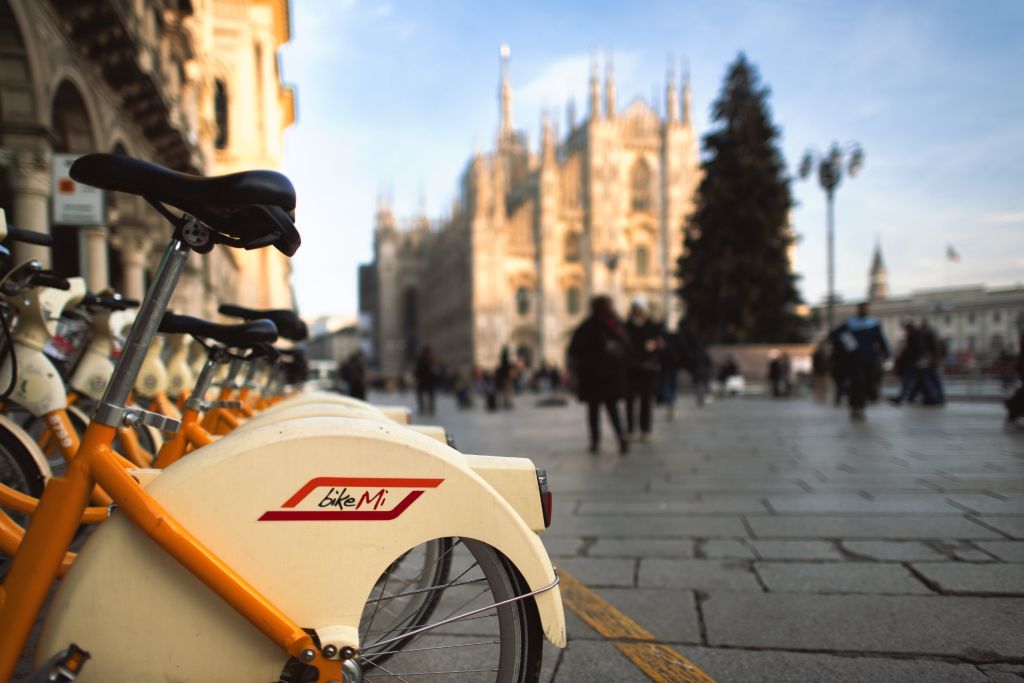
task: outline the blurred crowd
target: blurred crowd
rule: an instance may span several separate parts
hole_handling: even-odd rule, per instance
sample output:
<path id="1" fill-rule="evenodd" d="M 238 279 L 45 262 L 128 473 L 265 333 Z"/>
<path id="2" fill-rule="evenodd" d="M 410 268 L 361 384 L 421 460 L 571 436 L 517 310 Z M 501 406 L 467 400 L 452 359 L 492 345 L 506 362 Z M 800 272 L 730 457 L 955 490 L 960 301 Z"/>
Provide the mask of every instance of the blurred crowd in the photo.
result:
<path id="1" fill-rule="evenodd" d="M 715 365 L 705 340 L 694 334 L 685 317 L 671 330 L 657 309 L 641 297 L 632 301 L 625 319 L 620 318 L 608 296 L 593 297 L 588 315 L 573 332 L 566 356 L 566 369 L 544 363 L 532 368 L 527 354 L 502 348 L 497 366 L 466 369 L 446 366 L 428 345 L 420 348 L 412 374 L 397 379 L 398 391 L 415 390 L 418 414 L 428 416 L 435 414 L 437 393 L 451 394 L 460 410 L 481 406 L 490 411 L 513 410 L 518 397 L 531 394 L 538 405 L 565 405 L 572 393 L 585 405 L 590 452 L 600 450 L 602 412 L 610 423 L 619 452 L 627 454 L 633 441 L 646 442 L 652 438 L 655 406 L 664 406 L 666 420 L 675 420 L 681 375 L 688 375 L 697 408 L 719 397 L 738 396 L 746 391 L 746 381 L 733 355 L 726 355 Z M 894 351 L 866 302 L 815 346 L 808 365 L 794 377 L 794 362 L 787 350 L 770 350 L 765 375 L 772 398 L 788 398 L 808 384 L 817 402 L 848 406 L 852 421 L 865 420 L 867 406 L 884 400 L 897 407 L 911 402 L 930 407 L 944 405 L 946 398 L 941 368 L 946 353 L 938 334 L 924 321 L 905 320 L 902 338 Z M 339 389 L 358 398 L 366 398 L 368 370 L 363 351 L 356 351 L 338 364 Z M 1020 356 L 1005 358 L 1004 389 L 1008 394 L 1019 381 L 1024 382 L 1024 366 Z M 1024 388 L 1005 401 L 1009 421 L 1024 417 Z M 896 393 L 882 397 L 882 380 L 887 369 L 899 380 Z"/>

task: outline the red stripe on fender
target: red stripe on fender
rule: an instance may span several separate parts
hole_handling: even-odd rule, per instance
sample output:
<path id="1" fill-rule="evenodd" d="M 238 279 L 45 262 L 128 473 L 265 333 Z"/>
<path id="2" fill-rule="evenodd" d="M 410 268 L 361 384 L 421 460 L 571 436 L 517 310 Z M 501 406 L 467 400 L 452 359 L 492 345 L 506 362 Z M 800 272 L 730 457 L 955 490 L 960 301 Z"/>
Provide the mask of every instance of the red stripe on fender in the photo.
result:
<path id="1" fill-rule="evenodd" d="M 309 481 L 281 506 L 285 508 L 293 508 L 300 502 L 314 489 L 325 486 L 350 486 L 412 488 L 436 488 L 444 479 L 383 478 L 355 478 L 317 477 Z"/>
<path id="2" fill-rule="evenodd" d="M 383 511 L 308 510 L 268 511 L 261 516 L 258 521 L 355 521 L 387 521 L 395 519 L 400 515 L 417 499 L 425 492 L 419 490 L 410 492 L 394 509 Z"/>

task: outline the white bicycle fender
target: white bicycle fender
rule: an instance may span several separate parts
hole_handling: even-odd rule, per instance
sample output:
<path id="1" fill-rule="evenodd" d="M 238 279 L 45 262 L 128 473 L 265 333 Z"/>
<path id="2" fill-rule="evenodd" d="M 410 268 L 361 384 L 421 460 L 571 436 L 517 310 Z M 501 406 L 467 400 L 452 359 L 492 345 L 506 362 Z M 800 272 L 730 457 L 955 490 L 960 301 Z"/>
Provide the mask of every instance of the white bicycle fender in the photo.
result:
<path id="1" fill-rule="evenodd" d="M 8 432 L 14 436 L 31 455 L 37 467 L 45 479 L 48 480 L 52 477 L 52 472 L 47 459 L 37 443 L 30 436 L 26 431 L 5 415 L 0 414 L 0 423 Z"/>
<path id="2" fill-rule="evenodd" d="M 407 549 L 437 537 L 456 536 L 479 539 L 501 550 L 519 570 L 533 591 L 553 583 L 554 571 L 541 542 L 500 494 L 466 464 L 465 456 L 426 437 L 392 424 L 334 417 L 290 420 L 238 432 L 205 447 L 201 457 L 183 458 L 146 487 L 172 515 L 279 608 L 303 626 L 336 636 L 338 646 L 353 645 L 362 608 L 378 576 Z M 287 659 L 277 647 L 133 526 L 118 512 L 90 538 L 54 597 L 36 656 L 41 660 L 74 641 L 93 655 L 80 680 L 214 681 L 275 680 Z M 565 622 L 557 586 L 535 597 L 546 637 L 557 646 L 565 645 Z M 327 502 L 341 486 L 359 503 L 343 507 Z"/>

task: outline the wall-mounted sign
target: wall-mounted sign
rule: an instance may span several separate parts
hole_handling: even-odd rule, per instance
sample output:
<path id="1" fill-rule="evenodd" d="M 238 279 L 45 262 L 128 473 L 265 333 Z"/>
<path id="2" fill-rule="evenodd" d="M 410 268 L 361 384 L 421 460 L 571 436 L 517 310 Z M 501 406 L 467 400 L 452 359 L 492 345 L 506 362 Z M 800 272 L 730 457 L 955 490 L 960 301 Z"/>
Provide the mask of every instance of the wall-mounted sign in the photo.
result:
<path id="1" fill-rule="evenodd" d="M 52 167 L 53 225 L 64 225 L 92 226 L 105 224 L 104 201 L 104 194 L 102 190 L 76 182 L 70 178 L 69 168 L 80 155 L 68 154 L 54 154 Z"/>

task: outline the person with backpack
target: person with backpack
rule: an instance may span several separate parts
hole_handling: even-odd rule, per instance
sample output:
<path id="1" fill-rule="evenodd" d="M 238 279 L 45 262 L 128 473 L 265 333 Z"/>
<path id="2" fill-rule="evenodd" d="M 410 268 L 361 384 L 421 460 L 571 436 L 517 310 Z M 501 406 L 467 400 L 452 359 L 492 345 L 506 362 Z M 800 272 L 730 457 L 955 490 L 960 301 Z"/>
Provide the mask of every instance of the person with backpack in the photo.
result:
<path id="1" fill-rule="evenodd" d="M 831 333 L 834 348 L 841 349 L 843 353 L 848 384 L 850 415 L 852 421 L 864 421 L 866 404 L 873 391 L 874 378 L 881 374 L 881 362 L 889 357 L 889 348 L 877 318 L 870 315 L 868 303 L 862 303 L 857 306 L 857 312 Z"/>
<path id="2" fill-rule="evenodd" d="M 624 435 L 617 405 L 627 395 L 627 363 L 632 351 L 629 337 L 615 314 L 610 297 L 598 296 L 591 301 L 590 314 L 574 331 L 568 351 L 571 370 L 576 378 L 577 395 L 580 401 L 586 403 L 588 408 L 587 417 L 590 440 L 589 452 L 596 453 L 600 446 L 600 410 L 603 405 L 617 437 L 621 455 L 628 452 L 628 443 Z"/>

